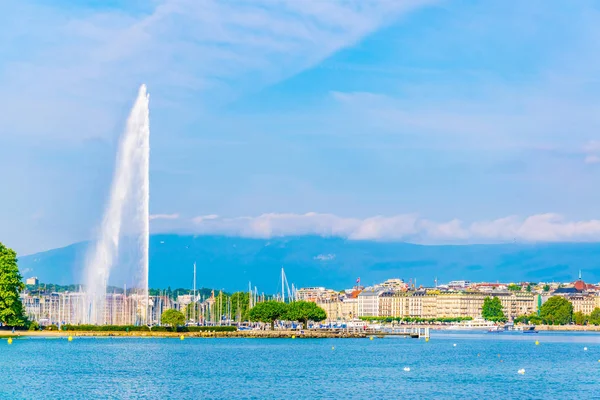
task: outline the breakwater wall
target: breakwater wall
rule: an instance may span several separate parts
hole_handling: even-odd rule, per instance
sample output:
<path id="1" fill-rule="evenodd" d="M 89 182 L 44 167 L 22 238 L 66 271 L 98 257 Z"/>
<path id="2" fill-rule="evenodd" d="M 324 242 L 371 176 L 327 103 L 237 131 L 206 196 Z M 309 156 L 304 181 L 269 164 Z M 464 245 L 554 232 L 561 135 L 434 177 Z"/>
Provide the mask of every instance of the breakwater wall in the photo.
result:
<path id="1" fill-rule="evenodd" d="M 363 332 L 335 332 L 312 330 L 305 330 L 302 332 L 290 330 L 251 330 L 247 331 L 217 332 L 206 331 L 198 332 L 160 332 L 144 331 L 138 332 L 108 331 L 18 331 L 13 334 L 3 335 L 13 337 L 17 336 L 42 337 L 107 337 L 150 337 L 179 338 L 182 336 L 185 338 L 295 338 L 299 339 L 308 338 L 366 338 L 367 334 Z"/>

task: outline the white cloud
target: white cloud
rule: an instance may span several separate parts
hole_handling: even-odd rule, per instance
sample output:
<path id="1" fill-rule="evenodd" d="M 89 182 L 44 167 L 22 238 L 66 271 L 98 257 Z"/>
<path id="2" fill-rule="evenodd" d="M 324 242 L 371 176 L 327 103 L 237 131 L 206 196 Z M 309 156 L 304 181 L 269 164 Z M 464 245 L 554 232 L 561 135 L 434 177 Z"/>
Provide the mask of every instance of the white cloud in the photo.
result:
<path id="1" fill-rule="evenodd" d="M 202 104 L 228 100 L 248 91 L 278 82 L 313 66 L 340 49 L 350 45 L 402 14 L 433 0 L 412 0 L 394 1 L 360 0 L 306 1 L 289 0 L 275 1 L 161 0 L 147 6 L 148 10 L 136 10 L 134 3 L 124 8 L 89 9 L 79 6 L 64 8 L 43 6 L 27 1 L 14 1 L 4 5 L 0 21 L 4 28 L 0 34 L 0 45 L 4 49 L 0 99 L 0 134 L 41 135 L 64 138 L 107 136 L 119 125 L 120 114 L 134 90 L 142 81 L 148 83 L 150 92 L 160 94 L 154 98 L 153 109 L 167 108 L 189 119 L 187 106 L 194 109 L 194 113 L 202 112 Z"/>
<path id="2" fill-rule="evenodd" d="M 197 224 L 199 224 L 206 221 L 215 220 L 219 218 L 219 216 L 214 214 L 212 214 L 208 215 L 200 216 L 193 218 L 193 222 Z"/>
<path id="3" fill-rule="evenodd" d="M 584 162 L 587 164 L 595 164 L 600 163 L 600 156 L 596 155 L 589 155 L 585 157 Z"/>
<path id="4" fill-rule="evenodd" d="M 437 243 L 465 243 L 532 242 L 600 241 L 600 220 L 570 221 L 557 214 L 540 214 L 522 218 L 514 216 L 487 221 L 479 221 L 471 223 L 465 223 L 457 219 L 443 222 L 438 222 L 422 218 L 412 214 L 387 217 L 379 216 L 361 219 L 340 217 L 332 214 L 312 213 L 302 214 L 278 214 L 274 213 L 264 214 L 255 217 L 213 218 L 200 217 L 194 219 L 194 231 L 201 234 L 220 234 L 246 237 L 267 238 L 286 236 L 314 235 L 343 237 L 353 240 L 394 240 L 428 244 Z"/>
<path id="5" fill-rule="evenodd" d="M 179 214 L 175 214 L 154 214 L 149 216 L 150 221 L 155 220 L 174 220 L 179 219 Z"/>
<path id="6" fill-rule="evenodd" d="M 336 256 L 335 254 L 320 254 L 316 256 L 315 255 L 314 259 L 320 261 L 324 262 L 333 260 L 337 257 Z"/>
<path id="7" fill-rule="evenodd" d="M 587 164 L 595 164 L 600 163 L 600 141 L 595 140 L 591 140 L 584 145 L 583 151 L 586 155 L 583 161 Z"/>

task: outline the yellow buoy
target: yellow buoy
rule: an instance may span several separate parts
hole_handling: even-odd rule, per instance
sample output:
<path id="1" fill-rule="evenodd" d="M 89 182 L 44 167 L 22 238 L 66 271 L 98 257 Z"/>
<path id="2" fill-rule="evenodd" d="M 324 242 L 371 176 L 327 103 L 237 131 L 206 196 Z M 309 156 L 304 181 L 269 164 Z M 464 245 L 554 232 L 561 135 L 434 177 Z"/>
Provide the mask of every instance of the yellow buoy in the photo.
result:
<path id="1" fill-rule="evenodd" d="M 70 337 L 69 335 L 68 340 L 70 343 L 73 339 L 73 337 L 71 336 Z"/>
<path id="2" fill-rule="evenodd" d="M 12 344 L 13 340 L 12 338 L 8 338 L 8 341 L 7 341 L 9 345 Z"/>
<path id="3" fill-rule="evenodd" d="M 293 334 L 291 338 L 294 339 L 297 337 L 294 335 Z"/>
<path id="4" fill-rule="evenodd" d="M 429 338 L 428 337 L 424 339 L 426 340 L 424 341 L 429 342 Z"/>
<path id="5" fill-rule="evenodd" d="M 480 354 L 478 352 L 477 356 L 480 357 Z"/>
<path id="6" fill-rule="evenodd" d="M 535 345 L 539 345 L 539 341 L 536 340 Z"/>
<path id="7" fill-rule="evenodd" d="M 181 335 L 180 338 L 180 340 L 184 340 L 184 335 Z"/>
<path id="8" fill-rule="evenodd" d="M 332 350 L 335 350 L 335 348 L 336 347 L 332 346 Z"/>
<path id="9" fill-rule="evenodd" d="M 371 335 L 370 340 L 374 340 L 374 337 L 372 336 Z"/>

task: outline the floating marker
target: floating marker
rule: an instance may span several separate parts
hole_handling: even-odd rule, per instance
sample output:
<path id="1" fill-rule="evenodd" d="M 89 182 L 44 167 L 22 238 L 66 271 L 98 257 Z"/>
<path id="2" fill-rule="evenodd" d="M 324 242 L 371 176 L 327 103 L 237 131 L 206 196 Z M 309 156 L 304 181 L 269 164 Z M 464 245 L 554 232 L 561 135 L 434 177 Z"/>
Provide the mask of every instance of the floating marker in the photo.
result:
<path id="1" fill-rule="evenodd" d="M 294 335 L 292 335 L 291 338 L 294 339 L 297 337 Z"/>
<path id="2" fill-rule="evenodd" d="M 332 350 L 335 350 L 335 348 L 336 347 L 332 346 Z"/>
<path id="3" fill-rule="evenodd" d="M 374 340 L 374 337 L 372 336 L 371 335 L 370 340 Z"/>
<path id="4" fill-rule="evenodd" d="M 457 346 L 456 342 L 454 345 L 453 343 L 453 347 L 456 347 Z"/>
<path id="5" fill-rule="evenodd" d="M 68 340 L 70 343 L 73 339 L 73 337 L 71 336 L 70 337 L 69 335 Z"/>
<path id="6" fill-rule="evenodd" d="M 477 356 L 480 357 L 480 354 L 478 352 Z"/>
<path id="7" fill-rule="evenodd" d="M 536 340 L 535 345 L 539 345 L 539 341 Z"/>
<path id="8" fill-rule="evenodd" d="M 424 341 L 429 342 L 429 338 L 428 337 L 424 339 L 426 340 Z"/>
<path id="9" fill-rule="evenodd" d="M 524 375 L 525 373 L 525 369 L 519 369 L 518 372 L 518 374 Z"/>
<path id="10" fill-rule="evenodd" d="M 402 369 L 406 372 L 410 372 L 410 368 L 409 367 L 405 367 Z"/>
<path id="11" fill-rule="evenodd" d="M 499 354 L 496 356 L 500 357 L 502 355 Z"/>
<path id="12" fill-rule="evenodd" d="M 586 347 L 585 346 L 583 350 L 586 351 L 589 349 Z"/>
<path id="13" fill-rule="evenodd" d="M 180 338 L 180 340 L 184 340 L 184 335 L 181 335 Z"/>
<path id="14" fill-rule="evenodd" d="M 12 344 L 13 340 L 12 338 L 8 338 L 7 342 L 9 345 Z"/>

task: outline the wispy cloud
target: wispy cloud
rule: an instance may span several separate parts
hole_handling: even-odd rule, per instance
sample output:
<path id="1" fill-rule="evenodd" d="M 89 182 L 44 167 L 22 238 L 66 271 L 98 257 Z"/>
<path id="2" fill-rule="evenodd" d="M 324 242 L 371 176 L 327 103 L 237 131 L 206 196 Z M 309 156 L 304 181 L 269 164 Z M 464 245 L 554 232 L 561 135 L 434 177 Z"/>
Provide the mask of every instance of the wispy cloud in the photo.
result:
<path id="1" fill-rule="evenodd" d="M 150 221 L 155 220 L 175 220 L 179 219 L 179 214 L 173 213 L 175 214 L 154 214 L 149 216 Z"/>
<path id="2" fill-rule="evenodd" d="M 301 214 L 282 214 L 270 213 L 252 217 L 224 218 L 196 218 L 194 231 L 203 234 L 221 234 L 247 237 L 266 238 L 286 236 L 314 235 L 340 237 L 356 240 L 394 240 L 428 244 L 437 243 L 488 243 L 522 241 L 522 242 L 600 241 L 600 220 L 571 221 L 560 215 L 551 213 L 534 215 L 527 217 L 510 216 L 505 218 L 467 223 L 457 219 L 441 222 L 426 219 L 413 214 L 390 216 L 378 216 L 361 219 L 336 216 L 332 214 L 311 213 Z"/>
<path id="3" fill-rule="evenodd" d="M 352 44 L 403 13 L 434 1 L 428 0 L 381 1 L 370 0 L 298 1 L 294 0 L 274 1 L 161 0 L 150 10 L 81 7 L 63 8 L 39 5 L 31 1 L 14 1 L 4 6 L 0 21 L 3 26 L 0 41 L 5 50 L 0 106 L 3 110 L 0 122 L 0 133 L 50 135 L 63 138 L 105 136 L 118 126 L 119 114 L 134 88 L 142 81 L 148 82 L 151 93 L 160 93 L 153 104 L 153 110 L 167 108 L 185 115 L 181 110 L 185 103 L 193 103 L 195 113 L 203 111 L 204 101 L 213 104 L 282 80 L 316 64 L 340 49 Z M 24 118 L 33 114 L 37 118 Z"/>
<path id="4" fill-rule="evenodd" d="M 580 93 L 574 93 L 552 80 L 542 81 L 533 84 L 516 86 L 491 84 L 479 89 L 476 96 L 463 96 L 459 93 L 454 94 L 451 87 L 432 89 L 426 85 L 419 90 L 424 97 L 400 95 L 396 96 L 366 92 L 331 92 L 332 98 L 344 107 L 346 114 L 355 120 L 355 130 L 370 134 L 374 131 L 381 133 L 401 135 L 422 143 L 428 148 L 441 147 L 445 148 L 505 150 L 530 149 L 534 150 L 557 149 L 580 154 L 581 140 L 600 130 L 600 119 L 595 101 L 582 88 Z M 593 161 L 600 152 L 597 142 L 591 140 L 584 150 L 591 156 L 588 161 Z"/>
<path id="5" fill-rule="evenodd" d="M 335 259 L 337 255 L 333 254 L 320 254 L 316 256 L 315 255 L 314 259 L 322 262 L 331 261 Z"/>
<path id="6" fill-rule="evenodd" d="M 600 141 L 596 140 L 592 140 L 584 145 L 583 150 L 585 154 L 584 162 L 587 164 L 595 164 L 600 163 Z"/>

